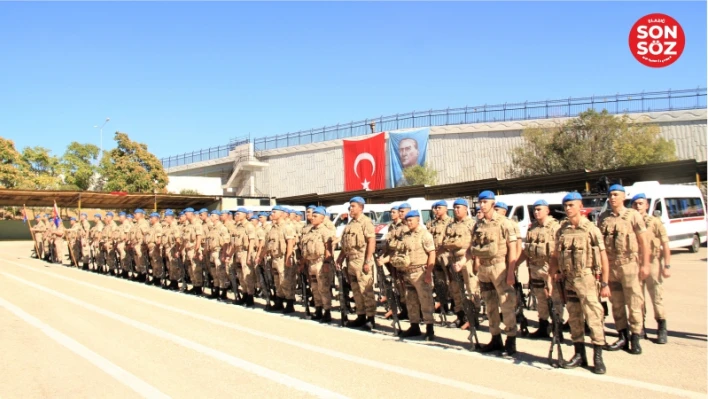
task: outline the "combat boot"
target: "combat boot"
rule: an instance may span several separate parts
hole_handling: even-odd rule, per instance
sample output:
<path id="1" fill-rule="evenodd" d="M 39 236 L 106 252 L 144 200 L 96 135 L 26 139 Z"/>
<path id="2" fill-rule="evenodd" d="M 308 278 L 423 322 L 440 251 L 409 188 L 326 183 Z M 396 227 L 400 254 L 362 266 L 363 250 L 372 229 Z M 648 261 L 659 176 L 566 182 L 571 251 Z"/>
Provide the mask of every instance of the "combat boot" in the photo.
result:
<path id="1" fill-rule="evenodd" d="M 282 313 L 285 314 L 289 314 L 294 312 L 294 301 L 293 299 L 289 299 L 285 302 L 287 303 Z"/>
<path id="2" fill-rule="evenodd" d="M 323 315 L 322 318 L 318 321 L 321 323 L 327 323 L 331 322 L 331 314 L 330 310 L 325 310 Z"/>
<path id="3" fill-rule="evenodd" d="M 255 306 L 254 301 L 254 295 L 248 294 L 246 296 L 245 307 L 250 308 Z"/>
<path id="4" fill-rule="evenodd" d="M 601 345 L 593 345 L 594 355 L 594 365 L 593 372 L 596 374 L 606 374 L 606 368 L 602 356 L 602 350 L 603 350 Z"/>
<path id="5" fill-rule="evenodd" d="M 398 319 L 401 320 L 408 320 L 408 314 L 407 307 L 402 307 L 401 311 L 398 315 Z"/>
<path id="6" fill-rule="evenodd" d="M 434 328 L 433 324 L 426 324 L 426 332 L 424 336 L 424 340 L 427 341 L 435 341 Z"/>
<path id="7" fill-rule="evenodd" d="M 219 297 L 219 289 L 215 288 L 214 289 L 212 285 L 212 287 L 210 290 L 210 295 L 207 297 L 210 299 L 215 299 Z"/>
<path id="8" fill-rule="evenodd" d="M 503 354 L 507 356 L 513 356 L 516 352 L 516 337 L 514 336 L 507 336 L 506 342 L 504 348 Z"/>
<path id="9" fill-rule="evenodd" d="M 562 365 L 563 368 L 570 369 L 580 366 L 586 367 L 588 365 L 587 361 L 586 350 L 583 342 L 577 342 L 573 344 L 575 348 L 575 353 L 573 357 L 569 361 Z"/>
<path id="10" fill-rule="evenodd" d="M 504 349 L 504 345 L 500 334 L 496 335 L 493 335 L 491 341 L 487 344 L 482 346 L 479 350 L 479 352 L 483 353 L 487 353 L 495 351 L 499 351 Z"/>
<path id="11" fill-rule="evenodd" d="M 606 343 L 604 349 L 608 351 L 617 351 L 621 349 L 627 350 L 629 346 L 628 333 L 627 329 L 618 330 L 619 336 L 618 340 L 614 343 L 610 345 Z"/>
<path id="12" fill-rule="evenodd" d="M 358 315 L 356 319 L 354 321 L 350 321 L 346 323 L 346 326 L 352 328 L 357 328 L 362 326 L 367 323 L 366 316 L 364 315 Z"/>
<path id="13" fill-rule="evenodd" d="M 276 311 L 281 311 L 284 309 L 283 304 L 284 299 L 280 297 L 275 297 L 274 300 L 274 306 L 271 307 L 271 310 Z"/>
<path id="14" fill-rule="evenodd" d="M 192 292 L 197 296 L 201 296 L 203 293 L 203 288 L 200 286 L 194 286 Z"/>
<path id="15" fill-rule="evenodd" d="M 550 338 L 550 336 L 548 332 L 549 328 L 549 324 L 548 320 L 540 320 L 538 329 L 533 333 L 529 334 L 528 338 Z"/>
<path id="16" fill-rule="evenodd" d="M 366 322 L 363 327 L 364 327 L 364 329 L 368 331 L 372 331 L 375 327 L 375 317 L 373 316 L 366 318 Z"/>
<path id="17" fill-rule="evenodd" d="M 416 323 L 410 325 L 409 329 L 408 329 L 400 334 L 400 337 L 405 338 L 414 337 L 422 335 L 422 333 L 418 324 Z"/>
<path id="18" fill-rule="evenodd" d="M 666 321 L 665 319 L 661 319 L 656 322 L 658 322 L 657 335 L 657 344 L 666 344 L 667 342 L 667 330 Z"/>
<path id="19" fill-rule="evenodd" d="M 322 318 L 322 314 L 323 308 L 321 307 L 316 307 L 315 310 L 315 312 L 311 319 L 312 320 L 321 320 Z"/>
<path id="20" fill-rule="evenodd" d="M 457 316 L 457 320 L 455 322 L 455 326 L 458 328 L 460 328 L 467 322 L 466 317 L 464 311 L 460 311 L 456 313 Z"/>
<path id="21" fill-rule="evenodd" d="M 640 334 L 631 333 L 631 343 L 629 351 L 629 353 L 633 354 L 638 355 L 642 353 L 642 349 L 640 345 L 640 341 L 641 337 Z"/>

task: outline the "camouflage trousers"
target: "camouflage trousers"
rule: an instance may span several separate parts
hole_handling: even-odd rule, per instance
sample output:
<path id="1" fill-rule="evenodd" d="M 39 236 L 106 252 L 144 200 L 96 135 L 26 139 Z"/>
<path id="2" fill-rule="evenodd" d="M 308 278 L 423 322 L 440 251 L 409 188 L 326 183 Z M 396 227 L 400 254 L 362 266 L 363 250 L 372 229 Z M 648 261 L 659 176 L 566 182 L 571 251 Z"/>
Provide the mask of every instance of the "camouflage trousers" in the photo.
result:
<path id="1" fill-rule="evenodd" d="M 514 288 L 506 283 L 507 273 L 507 268 L 505 263 L 501 262 L 490 265 L 481 265 L 478 274 L 482 297 L 485 300 L 487 316 L 489 321 L 489 332 L 493 335 L 501 335 L 501 330 L 500 325 L 501 321 L 499 310 L 501 306 L 503 320 L 506 327 L 505 330 L 507 336 L 516 336 L 517 330 L 517 326 L 515 312 L 517 298 Z"/>
<path id="2" fill-rule="evenodd" d="M 615 265 L 610 262 L 610 268 L 609 285 L 611 292 L 610 300 L 612 305 L 612 312 L 615 323 L 616 330 L 629 329 L 633 334 L 642 334 L 642 316 L 643 298 L 642 289 L 639 281 L 638 274 L 639 268 L 637 262 L 632 262 L 621 265 Z"/>
<path id="3" fill-rule="evenodd" d="M 410 266 L 404 269 L 398 269 L 403 277 L 406 289 L 407 304 L 408 315 L 411 325 L 420 324 L 420 313 L 422 312 L 424 324 L 434 324 L 433 311 L 434 313 L 433 288 L 432 278 L 430 283 L 425 283 L 425 265 L 419 265 L 417 266 Z"/>
<path id="4" fill-rule="evenodd" d="M 368 272 L 364 272 L 364 256 L 352 259 L 347 257 L 347 272 L 355 302 L 357 315 L 365 315 L 368 317 L 374 317 L 376 313 L 376 305 L 375 296 L 373 288 L 374 278 L 374 265 L 370 265 Z M 403 293 L 406 291 L 402 289 L 398 292 Z M 399 282 L 401 289 L 403 284 Z M 401 298 L 405 297 L 402 293 Z"/>
<path id="5" fill-rule="evenodd" d="M 586 272 L 580 276 L 565 276 L 565 288 L 569 318 L 568 322 L 571 329 L 571 338 L 573 342 L 584 342 L 584 324 L 587 323 L 591 331 L 590 337 L 593 345 L 604 345 L 605 343 L 603 320 L 604 318 L 604 311 L 599 300 L 595 277 L 588 268 Z"/>
<path id="6" fill-rule="evenodd" d="M 330 310 L 332 298 L 331 289 L 331 285 L 333 270 L 333 265 L 323 263 L 323 259 L 321 258 L 316 260 L 306 261 L 306 269 L 309 277 L 311 289 L 316 307 L 321 307 L 325 310 Z"/>
<path id="7" fill-rule="evenodd" d="M 663 302 L 663 277 L 661 274 L 661 266 L 658 258 L 652 258 L 650 268 L 650 274 L 644 281 L 644 285 L 649 294 L 650 299 L 653 306 L 654 314 L 656 320 L 666 320 L 666 314 Z M 642 292 L 645 302 L 646 300 L 646 296 L 643 289 Z"/>

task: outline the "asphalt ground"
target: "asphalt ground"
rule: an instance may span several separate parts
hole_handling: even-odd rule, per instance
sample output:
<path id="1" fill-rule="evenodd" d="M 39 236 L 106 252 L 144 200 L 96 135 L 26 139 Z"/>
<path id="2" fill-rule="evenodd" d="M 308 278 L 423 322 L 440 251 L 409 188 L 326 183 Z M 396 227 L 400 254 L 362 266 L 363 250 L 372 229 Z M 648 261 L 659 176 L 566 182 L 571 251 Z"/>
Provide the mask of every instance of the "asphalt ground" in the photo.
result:
<path id="1" fill-rule="evenodd" d="M 434 397 L 566 397 L 581 398 L 618 397 L 629 398 L 706 397 L 707 353 L 706 248 L 695 254 L 675 250 L 672 261 L 673 276 L 665 282 L 665 302 L 668 316 L 669 342 L 663 346 L 652 342 L 656 335 L 652 311 L 648 306 L 647 325 L 650 340 L 642 340 L 643 355 L 635 356 L 622 351 L 604 353 L 607 375 L 595 375 L 589 369 L 561 370 L 550 367 L 547 362 L 550 340 L 517 339 L 518 353 L 512 358 L 473 352 L 464 330 L 436 327 L 436 341 L 426 342 L 416 338 L 404 341 L 394 336 L 391 322 L 383 319 L 384 308 L 380 308 L 374 333 L 340 327 L 336 301 L 333 307 L 333 322 L 328 326 L 304 319 L 304 308 L 298 303 L 293 316 L 263 312 L 263 301 L 258 298 L 255 310 L 85 271 L 64 265 L 52 265 L 29 257 L 32 242 L 4 242 L 0 244 L 0 398 L 93 398 L 172 397 L 178 398 L 273 397 L 429 398 Z M 611 316 L 606 319 L 607 341 L 614 341 L 616 335 Z M 568 332 L 562 349 L 567 360 L 574 353 Z M 485 344 L 490 338 L 485 320 L 478 333 L 480 341 Z M 524 311 L 535 331 L 536 312 Z M 525 267 L 521 267 L 520 280 L 525 281 Z"/>

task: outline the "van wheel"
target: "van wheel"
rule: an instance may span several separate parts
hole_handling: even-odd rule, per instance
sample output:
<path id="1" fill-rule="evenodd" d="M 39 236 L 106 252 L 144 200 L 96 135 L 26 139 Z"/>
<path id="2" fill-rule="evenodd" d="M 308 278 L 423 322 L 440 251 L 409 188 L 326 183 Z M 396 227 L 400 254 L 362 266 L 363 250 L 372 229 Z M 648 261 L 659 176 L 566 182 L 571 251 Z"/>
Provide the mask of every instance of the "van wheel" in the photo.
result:
<path id="1" fill-rule="evenodd" d="M 693 236 L 693 238 L 691 246 L 690 245 L 689 250 L 691 253 L 695 253 L 698 252 L 700 245 L 700 240 L 698 235 L 697 234 Z"/>

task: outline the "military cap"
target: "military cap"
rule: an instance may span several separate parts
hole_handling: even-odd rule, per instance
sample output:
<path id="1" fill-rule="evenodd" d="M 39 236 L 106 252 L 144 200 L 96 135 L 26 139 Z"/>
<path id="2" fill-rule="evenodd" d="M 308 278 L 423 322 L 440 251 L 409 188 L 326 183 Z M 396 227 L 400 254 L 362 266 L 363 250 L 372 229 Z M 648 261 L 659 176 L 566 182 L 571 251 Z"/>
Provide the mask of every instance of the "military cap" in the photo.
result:
<path id="1" fill-rule="evenodd" d="M 399 210 L 404 209 L 411 209 L 411 208 L 410 204 L 406 202 L 407 203 L 404 203 L 400 204 L 398 208 Z"/>
<path id="2" fill-rule="evenodd" d="M 110 212 L 110 211 L 106 213 L 106 216 L 110 216 L 112 217 L 114 216 L 113 212 Z"/>
<path id="3" fill-rule="evenodd" d="M 447 207 L 447 205 L 446 201 L 442 200 L 438 200 L 440 201 L 435 202 L 432 206 L 433 209 L 439 207 Z"/>
<path id="4" fill-rule="evenodd" d="M 70 217 L 70 221 L 76 221 L 78 220 L 74 217 Z"/>
<path id="5" fill-rule="evenodd" d="M 632 198 L 631 202 L 633 203 L 640 199 L 646 199 L 646 195 L 643 193 L 638 193 Z"/>
<path id="6" fill-rule="evenodd" d="M 395 210 L 397 211 L 399 210 L 399 206 L 395 205 L 394 204 L 391 208 L 391 210 Z"/>
<path id="7" fill-rule="evenodd" d="M 182 211 L 185 213 L 191 213 L 189 212 L 193 213 L 194 211 L 194 209 L 190 207 L 187 208 Z"/>
<path id="8" fill-rule="evenodd" d="M 133 214 L 128 214 L 127 217 L 129 219 L 133 219 L 133 217 L 134 219 Z"/>
<path id="9" fill-rule="evenodd" d="M 156 212 L 154 212 L 150 214 L 151 219 L 153 217 L 160 218 L 160 214 Z"/>
<path id="10" fill-rule="evenodd" d="M 239 207 L 235 212 L 236 213 L 242 213 L 246 214 L 250 212 L 245 208 L 243 207 Z"/>
<path id="11" fill-rule="evenodd" d="M 94 215 L 95 216 L 93 217 L 102 218 L 102 215 L 98 213 Z"/>
<path id="12" fill-rule="evenodd" d="M 485 190 L 480 193 L 478 197 L 479 200 L 490 199 L 495 199 L 495 195 L 492 191 L 488 190 Z"/>
<path id="13" fill-rule="evenodd" d="M 200 214 L 205 213 L 209 213 L 208 209 L 204 208 L 200 209 L 198 213 Z"/>
<path id="14" fill-rule="evenodd" d="M 467 200 L 462 198 L 459 198 L 455 200 L 453 206 L 457 206 L 459 205 L 467 207 L 469 207 L 469 204 Z"/>
<path id="15" fill-rule="evenodd" d="M 119 212 L 118 216 L 120 217 L 121 216 L 126 216 L 126 212 Z"/>
<path id="16" fill-rule="evenodd" d="M 174 213 L 174 211 L 173 210 L 168 208 L 168 209 L 165 210 L 165 213 L 169 212 L 167 211 Z"/>
<path id="17" fill-rule="evenodd" d="M 215 215 L 220 216 L 221 214 L 222 213 L 218 210 L 212 210 L 210 214 L 213 215 Z"/>
<path id="18" fill-rule="evenodd" d="M 475 206 L 475 210 L 478 211 L 482 210 L 481 209 L 481 207 L 479 206 Z"/>
<path id="19" fill-rule="evenodd" d="M 88 217 L 87 213 L 81 213 L 81 217 L 82 216 Z"/>
<path id="20" fill-rule="evenodd" d="M 134 212 L 134 214 L 143 214 L 145 213 L 143 209 L 138 208 L 138 210 L 137 208 Z"/>
<path id="21" fill-rule="evenodd" d="M 254 214 L 248 219 L 251 220 L 258 220 L 258 214 Z"/>
<path id="22" fill-rule="evenodd" d="M 420 217 L 420 213 L 416 210 L 412 210 L 408 212 L 407 212 L 405 216 L 406 219 L 413 217 Z"/>
<path id="23" fill-rule="evenodd" d="M 275 205 L 274 207 L 273 205 L 272 211 L 284 211 L 284 208 L 283 207 L 279 205 Z"/>
<path id="24" fill-rule="evenodd" d="M 174 216 L 174 211 L 171 209 L 167 209 L 165 212 L 165 216 Z"/>
<path id="25" fill-rule="evenodd" d="M 358 196 L 356 197 L 354 197 L 349 200 L 349 203 L 353 203 L 365 204 L 365 200 L 362 197 Z"/>
<path id="26" fill-rule="evenodd" d="M 307 209 L 314 209 L 318 207 L 315 205 L 309 205 L 308 204 Z"/>
<path id="27" fill-rule="evenodd" d="M 563 199 L 562 201 L 565 205 L 566 202 L 578 200 L 582 200 L 582 197 L 580 193 L 576 192 L 570 192 L 572 193 L 568 193 Z"/>
<path id="28" fill-rule="evenodd" d="M 317 207 L 313 210 L 313 214 L 318 214 L 326 216 L 326 208 L 321 206 L 318 207 Z"/>
<path id="29" fill-rule="evenodd" d="M 501 201 L 497 201 L 494 206 L 495 208 L 508 209 L 508 207 L 505 203 Z"/>
<path id="30" fill-rule="evenodd" d="M 270 214 L 266 212 L 262 212 L 258 214 L 259 219 L 261 217 L 266 217 L 266 219 L 269 215 Z"/>
<path id="31" fill-rule="evenodd" d="M 184 211 L 180 211 L 178 215 L 180 217 L 185 215 L 185 212 Z"/>
<path id="32" fill-rule="evenodd" d="M 39 215 L 35 215 L 35 219 L 39 219 L 42 217 Z"/>
<path id="33" fill-rule="evenodd" d="M 625 192 L 625 188 L 621 185 L 619 184 L 615 184 L 611 186 L 610 187 L 608 191 L 609 192 L 618 191 Z"/>
<path id="34" fill-rule="evenodd" d="M 50 216 L 50 215 L 45 213 L 44 216 L 45 218 L 49 218 Z"/>
<path id="35" fill-rule="evenodd" d="M 535 207 L 540 206 L 547 206 L 549 205 L 547 201 L 543 200 L 537 200 L 537 201 L 533 203 L 534 208 Z"/>

